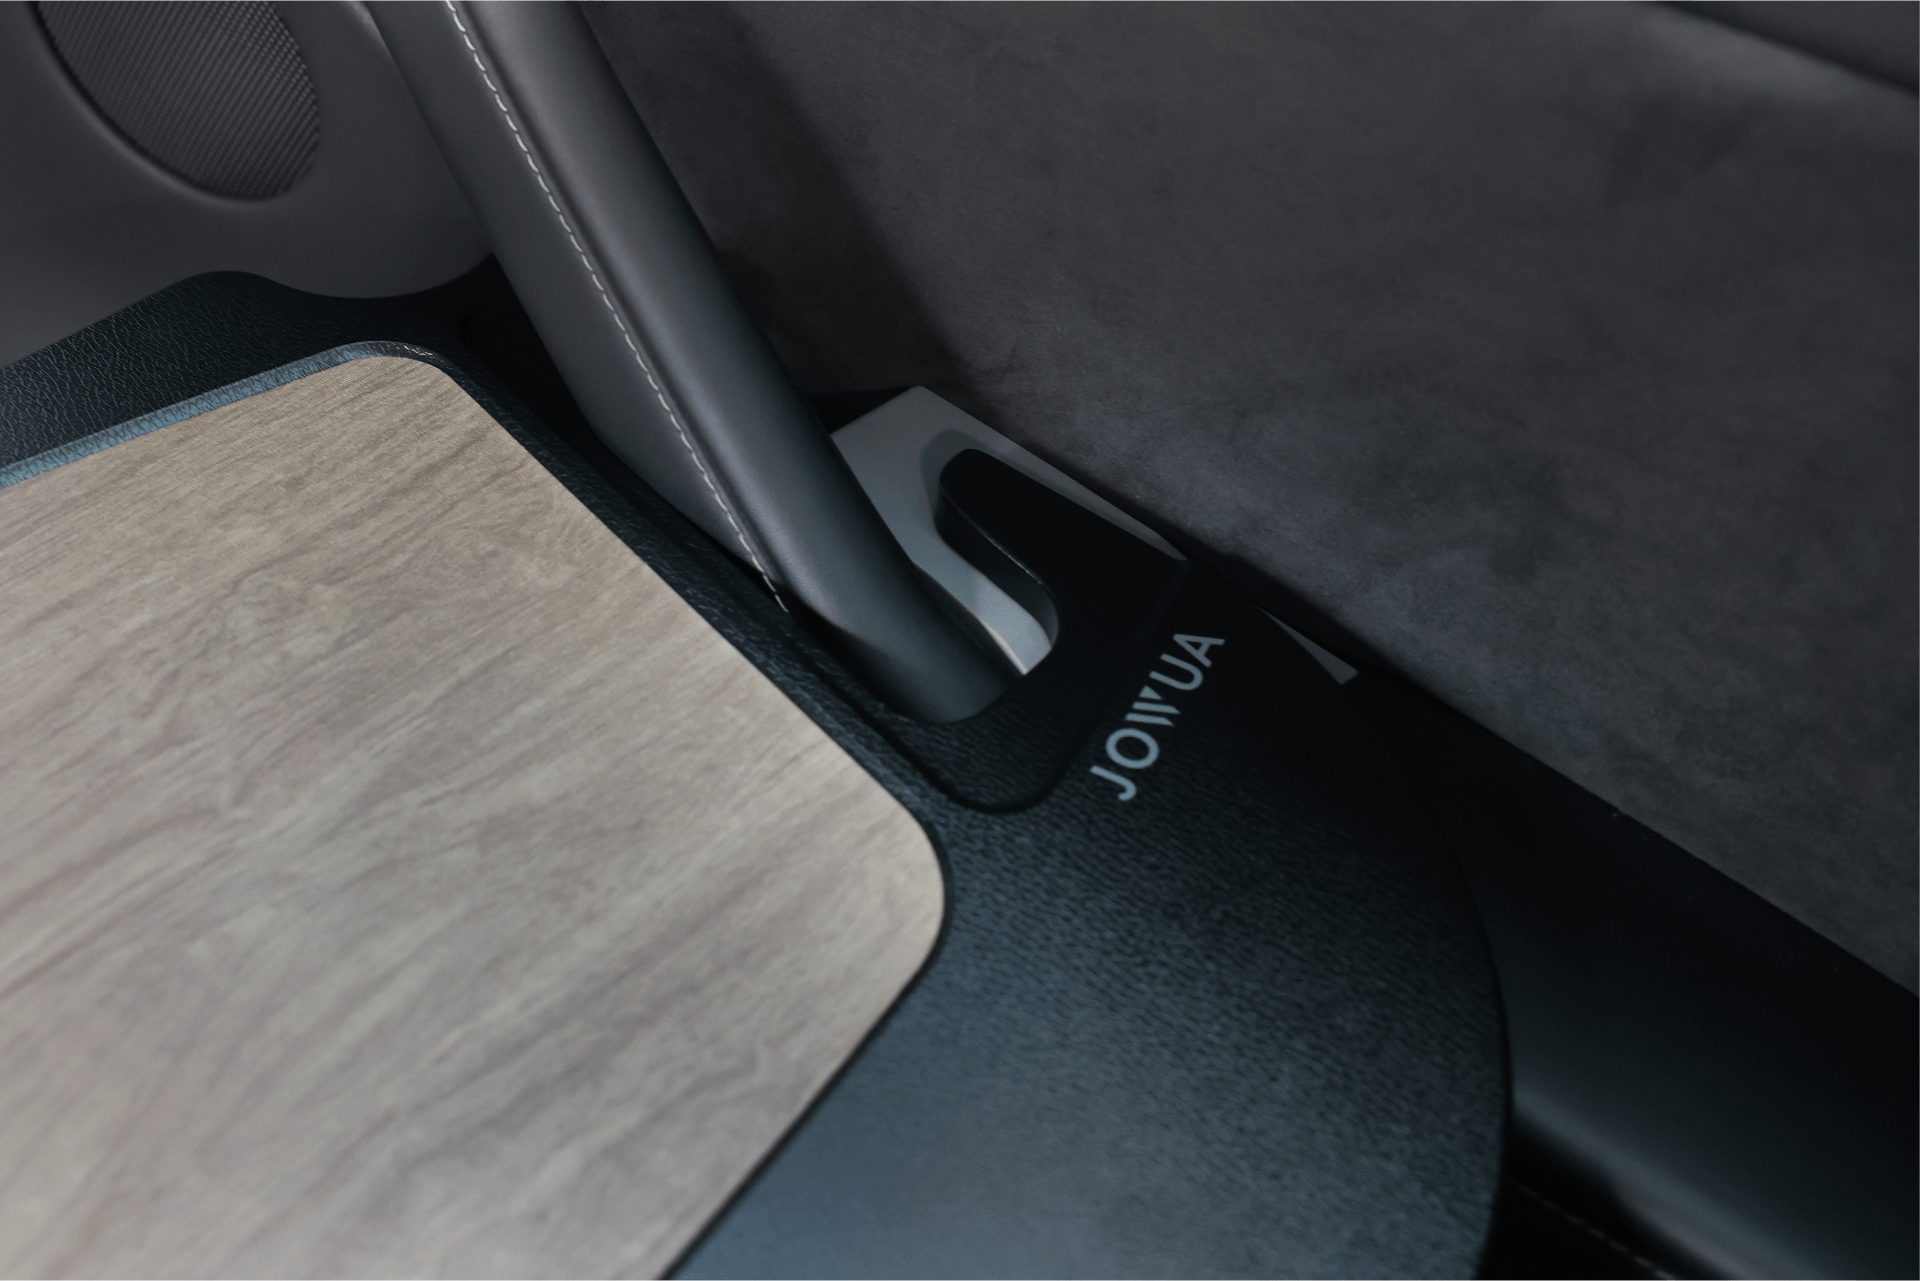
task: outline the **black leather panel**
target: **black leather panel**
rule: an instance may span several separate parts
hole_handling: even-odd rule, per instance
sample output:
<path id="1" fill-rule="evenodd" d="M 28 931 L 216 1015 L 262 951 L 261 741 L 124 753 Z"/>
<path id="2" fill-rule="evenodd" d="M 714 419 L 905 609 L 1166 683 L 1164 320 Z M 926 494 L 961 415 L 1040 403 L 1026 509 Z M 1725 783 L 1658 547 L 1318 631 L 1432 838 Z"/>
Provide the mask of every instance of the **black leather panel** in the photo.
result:
<path id="1" fill-rule="evenodd" d="M 573 5 L 403 4 L 374 6 L 387 42 L 499 256 L 589 420 L 617 455 L 705 531 L 823 623 L 831 640 L 903 710 L 930 721 L 951 721 L 977 711 L 1004 688 L 1009 674 L 953 624 L 896 544 L 723 280 L 696 221 Z"/>

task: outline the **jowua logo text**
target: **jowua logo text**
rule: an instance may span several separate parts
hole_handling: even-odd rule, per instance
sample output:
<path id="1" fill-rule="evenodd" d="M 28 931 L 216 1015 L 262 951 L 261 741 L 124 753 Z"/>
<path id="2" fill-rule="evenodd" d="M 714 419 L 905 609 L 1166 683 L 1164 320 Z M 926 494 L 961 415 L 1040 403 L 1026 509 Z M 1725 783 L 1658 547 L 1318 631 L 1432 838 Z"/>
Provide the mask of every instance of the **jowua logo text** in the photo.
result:
<path id="1" fill-rule="evenodd" d="M 1225 639 L 1174 633 L 1173 644 L 1188 655 L 1184 658 L 1163 652 L 1124 719 L 1129 723 L 1107 736 L 1104 753 L 1111 765 L 1135 775 L 1152 767 L 1161 758 L 1161 740 L 1147 726 L 1160 727 L 1160 735 L 1177 726 L 1180 709 L 1171 699 L 1199 689 L 1213 664 L 1208 651 L 1225 644 Z M 1118 786 L 1117 801 L 1126 802 L 1138 795 L 1136 778 L 1103 764 L 1092 766 L 1089 773 Z"/>

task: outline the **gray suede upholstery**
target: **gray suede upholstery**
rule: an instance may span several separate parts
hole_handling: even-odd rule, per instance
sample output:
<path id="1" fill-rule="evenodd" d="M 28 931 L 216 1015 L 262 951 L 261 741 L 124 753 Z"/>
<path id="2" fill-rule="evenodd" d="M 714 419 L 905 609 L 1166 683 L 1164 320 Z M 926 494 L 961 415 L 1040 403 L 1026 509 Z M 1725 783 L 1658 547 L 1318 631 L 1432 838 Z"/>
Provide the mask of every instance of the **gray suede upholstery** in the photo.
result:
<path id="1" fill-rule="evenodd" d="M 1915 982 L 1916 101 L 1895 87 L 1673 8 L 1585 5 L 946 5 L 592 6 L 592 22 L 753 310 L 808 391 L 925 384 L 1192 544 L 1272 578 L 1455 707 L 1757 891 L 1911 988 Z"/>

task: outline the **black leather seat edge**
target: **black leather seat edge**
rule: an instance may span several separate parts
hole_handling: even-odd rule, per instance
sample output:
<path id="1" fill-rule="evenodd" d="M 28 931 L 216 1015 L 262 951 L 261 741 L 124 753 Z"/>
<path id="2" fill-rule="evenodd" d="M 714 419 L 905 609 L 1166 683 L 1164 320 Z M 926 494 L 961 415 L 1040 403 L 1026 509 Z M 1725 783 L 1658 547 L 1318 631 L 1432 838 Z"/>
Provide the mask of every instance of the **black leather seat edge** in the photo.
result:
<path id="1" fill-rule="evenodd" d="M 469 4 L 444 1 L 369 6 L 390 50 L 511 281 L 593 428 L 625 463 L 718 542 L 758 571 L 770 590 L 822 623 L 829 641 L 900 710 L 933 723 L 962 719 L 989 704 L 1012 678 L 950 618 L 895 541 L 724 281 L 701 229 L 574 4 Z"/>

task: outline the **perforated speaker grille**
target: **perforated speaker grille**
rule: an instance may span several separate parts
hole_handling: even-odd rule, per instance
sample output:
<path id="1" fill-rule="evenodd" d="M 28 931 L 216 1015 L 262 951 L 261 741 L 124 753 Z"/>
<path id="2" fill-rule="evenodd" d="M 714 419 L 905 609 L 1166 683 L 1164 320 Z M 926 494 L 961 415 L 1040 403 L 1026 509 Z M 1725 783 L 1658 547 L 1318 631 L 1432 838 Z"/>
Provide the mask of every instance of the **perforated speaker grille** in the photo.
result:
<path id="1" fill-rule="evenodd" d="M 168 170 L 208 192 L 243 199 L 265 199 L 291 190 L 311 168 L 321 138 L 318 104 L 306 65 L 292 36 L 272 5 L 261 0 L 218 0 L 214 2 L 130 3 L 39 3 L 34 6 L 56 52 L 93 106 L 143 153 Z"/>

